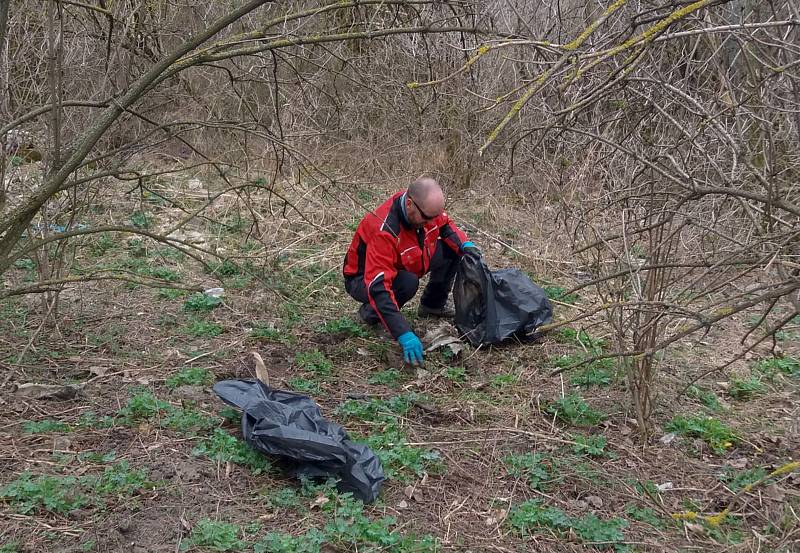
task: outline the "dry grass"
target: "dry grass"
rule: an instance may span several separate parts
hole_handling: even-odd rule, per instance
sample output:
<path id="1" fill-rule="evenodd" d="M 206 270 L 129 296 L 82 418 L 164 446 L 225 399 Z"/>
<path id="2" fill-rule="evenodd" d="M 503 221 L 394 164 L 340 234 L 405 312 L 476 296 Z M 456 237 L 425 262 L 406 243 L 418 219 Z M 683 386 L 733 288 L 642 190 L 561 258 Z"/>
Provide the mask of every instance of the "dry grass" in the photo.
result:
<path id="1" fill-rule="evenodd" d="M 278 469 L 259 475 L 241 465 L 191 454 L 211 430 L 168 426 L 165 411 L 194 407 L 195 418 L 213 417 L 214 425 L 235 436 L 238 424 L 215 419 L 222 407 L 205 382 L 178 386 L 174 376 L 188 368 L 207 368 L 215 379 L 255 376 L 247 352 L 258 351 L 264 359 L 274 386 L 291 387 L 301 377 L 320 386 L 313 396 L 326 414 L 359 437 L 381 433 L 378 423 L 344 417 L 336 410 L 351 397 L 384 398 L 413 393 L 419 397 L 407 412 L 392 417 L 411 447 L 439 453 L 443 468 L 422 476 L 408 470 L 387 482 L 379 501 L 365 510 L 372 519 L 395 516 L 397 533 L 435 536 L 443 551 L 573 551 L 610 548 L 569 530 L 532 527 L 525 537 L 513 528 L 508 513 L 522 502 L 535 499 L 560 510 L 574 521 L 593 513 L 601 520 L 626 519 L 622 548 L 631 551 L 791 551 L 800 541 L 800 494 L 797 474 L 787 474 L 743 495 L 719 527 L 697 521 L 673 521 L 670 514 L 694 510 L 702 516 L 721 512 L 735 494 L 719 476 L 762 467 L 768 472 L 799 455 L 798 379 L 779 374 L 764 382 L 764 391 L 750 402 L 727 397 L 728 375 L 713 373 L 696 384 L 722 399 L 720 411 L 706 410 L 698 396 L 675 398 L 687 381 L 731 352 L 730 335 L 748 321 L 731 319 L 698 342 L 683 342 L 662 361 L 656 417 L 658 431 L 652 443 L 640 444 L 622 378 L 611 371 L 610 385 L 579 388 L 571 383 L 572 373 L 549 377 L 557 357 L 584 351 L 577 341 L 552 335 L 539 344 L 469 350 L 459 360 L 432 353 L 423 375 L 402 372 L 395 346 L 381 332 L 326 331 L 321 325 L 353 314 L 355 306 L 339 285 L 340 261 L 360 212 L 353 200 L 373 206 L 392 190 L 374 187 L 326 194 L 317 188 L 286 190 L 310 224 L 265 196 L 252 197 L 259 228 L 236 223 L 240 207 L 232 195 L 208 213 L 231 228 L 208 222 L 196 226 L 210 245 L 237 264 L 224 270 L 225 303 L 209 312 L 184 309 L 185 297 L 162 297 L 156 290 L 119 283 L 86 284 L 63 293 L 57 327 L 45 327 L 19 362 L 19 352 L 39 326 L 39 301 L 26 299 L 5 303 L 0 337 L 1 363 L 9 378 L 0 421 L 0 486 L 6 486 L 24 472 L 79 478 L 102 473 L 108 465 L 125 460 L 132 469 L 145 469 L 150 483 L 124 495 L 113 491 L 68 513 L 42 509 L 24 513 L 8 496 L 0 508 L 0 551 L 177 551 L 191 542 L 193 529 L 205 518 L 237 524 L 240 539 L 253 544 L 271 530 L 298 536 L 330 519 L 331 512 L 313 506 L 319 491 L 303 496 L 297 482 Z M 524 202 L 511 209 L 491 200 L 474 209 L 474 199 L 464 192 L 449 209 L 454 216 L 502 240 L 503 245 L 473 231 L 492 266 L 522 266 L 543 279 L 570 288 L 576 270 L 561 253 L 566 244 L 546 232 L 547 220 L 530 227 Z M 116 241 L 102 256 L 102 263 L 126 263 L 135 270 L 170 269 L 184 282 L 221 285 L 190 260 L 174 258 L 154 245 Z M 723 454 L 714 453 L 702 439 L 691 437 L 660 441 L 673 414 L 707 414 L 731 427 L 741 439 Z M 26 382 L 81 383 L 84 392 L 73 401 L 22 400 L 11 394 L 10 386 Z M 586 427 L 569 425 L 553 414 L 552 404 L 573 391 L 606 416 L 600 424 Z M 170 405 L 158 416 L 104 426 L 96 421 L 115 416 L 143 389 Z M 528 476 L 508 472 L 508 455 L 537 453 L 546 476 L 543 484 L 531 487 Z M 332 362 L 331 375 L 321 379 L 298 360 L 297 352 L 319 350 Z M 143 206 L 159 225 L 174 216 L 168 209 L 146 202 L 137 206 L 108 206 L 120 218 Z M 591 457 L 575 450 L 588 435 L 605 437 L 604 455 Z M 60 420 L 72 430 L 28 433 L 24 421 Z M 799 357 L 797 329 L 779 344 L 787 356 Z M 286 487 L 298 491 L 297 505 L 287 506 L 276 500 Z M 399 369 L 394 385 L 369 382 L 390 368 Z M 731 366 L 736 375 L 750 374 L 756 358 Z M 592 337 L 604 338 L 603 327 L 586 324 Z M 114 451 L 114 462 L 89 456 Z M 432 322 L 414 321 L 422 336 Z M 370 550 L 338 544 L 332 550 Z M 86 253 L 77 263 L 100 262 Z M 563 317 L 573 308 L 559 305 Z M 23 267 L 12 278 L 25 279 Z"/>

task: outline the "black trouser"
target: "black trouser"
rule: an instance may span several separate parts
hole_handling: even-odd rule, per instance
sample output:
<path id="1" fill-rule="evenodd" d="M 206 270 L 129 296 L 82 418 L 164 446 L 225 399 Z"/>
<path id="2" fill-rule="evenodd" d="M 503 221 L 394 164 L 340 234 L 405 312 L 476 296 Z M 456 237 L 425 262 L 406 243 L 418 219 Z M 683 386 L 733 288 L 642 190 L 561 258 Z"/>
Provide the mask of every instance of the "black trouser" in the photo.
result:
<path id="1" fill-rule="evenodd" d="M 452 288 L 460 256 L 439 240 L 430 265 L 430 277 L 420 300 L 421 304 L 433 308 L 441 308 L 446 304 L 448 296 Z M 419 285 L 419 280 L 416 275 L 411 272 L 400 270 L 392 281 L 392 292 L 400 308 L 416 295 Z M 345 277 L 345 289 L 350 296 L 369 307 L 365 315 L 372 314 L 377 321 L 377 316 L 369 305 L 369 300 L 363 274 Z"/>

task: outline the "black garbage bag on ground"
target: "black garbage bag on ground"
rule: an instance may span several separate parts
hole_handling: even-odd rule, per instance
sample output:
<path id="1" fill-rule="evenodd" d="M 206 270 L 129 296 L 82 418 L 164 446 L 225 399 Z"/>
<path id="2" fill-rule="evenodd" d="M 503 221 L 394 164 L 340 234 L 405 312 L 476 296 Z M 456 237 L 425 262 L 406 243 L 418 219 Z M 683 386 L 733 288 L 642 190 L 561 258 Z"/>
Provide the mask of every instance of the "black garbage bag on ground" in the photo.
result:
<path id="1" fill-rule="evenodd" d="M 538 336 L 535 332 L 536 328 L 551 321 L 552 317 L 552 307 L 544 291 L 530 280 L 524 272 L 518 269 L 503 269 L 491 272 L 480 256 L 469 254 L 462 256 L 457 273 L 453 293 L 456 314 L 454 323 L 458 329 L 474 346 L 497 343 L 513 336 L 523 340 L 531 340 Z"/>
<path id="2" fill-rule="evenodd" d="M 385 477 L 379 458 L 367 447 L 351 441 L 345 430 L 339 425 L 324 419 L 318 406 L 306 396 L 291 392 L 274 389 L 257 380 L 225 380 L 215 384 L 212 389 L 226 403 L 242 410 L 242 431 L 245 441 L 260 452 L 283 457 L 293 464 L 295 477 L 315 477 L 332 476 L 339 479 L 338 487 L 341 492 L 352 492 L 354 496 L 366 503 L 371 503 L 377 498 Z"/>

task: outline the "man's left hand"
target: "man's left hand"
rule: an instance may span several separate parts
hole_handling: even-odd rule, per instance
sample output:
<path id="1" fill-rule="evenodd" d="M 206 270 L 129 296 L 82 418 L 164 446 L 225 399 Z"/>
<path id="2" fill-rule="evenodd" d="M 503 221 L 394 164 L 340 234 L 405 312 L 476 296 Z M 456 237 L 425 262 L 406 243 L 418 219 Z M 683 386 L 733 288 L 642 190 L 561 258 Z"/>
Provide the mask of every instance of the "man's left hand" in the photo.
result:
<path id="1" fill-rule="evenodd" d="M 462 255 L 470 254 L 479 257 L 483 256 L 481 252 L 473 242 L 468 241 L 461 244 L 461 251 Z"/>

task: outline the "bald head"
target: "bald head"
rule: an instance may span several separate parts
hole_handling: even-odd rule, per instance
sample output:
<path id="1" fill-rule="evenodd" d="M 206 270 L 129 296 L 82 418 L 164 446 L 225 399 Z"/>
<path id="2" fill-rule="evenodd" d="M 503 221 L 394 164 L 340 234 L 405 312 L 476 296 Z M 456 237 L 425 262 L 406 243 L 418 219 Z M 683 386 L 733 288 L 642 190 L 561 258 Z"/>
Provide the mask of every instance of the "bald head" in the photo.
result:
<path id="1" fill-rule="evenodd" d="M 437 215 L 443 211 L 445 206 L 445 198 L 442 190 L 436 180 L 428 177 L 420 177 L 411 184 L 408 189 L 408 193 L 426 214 Z"/>

